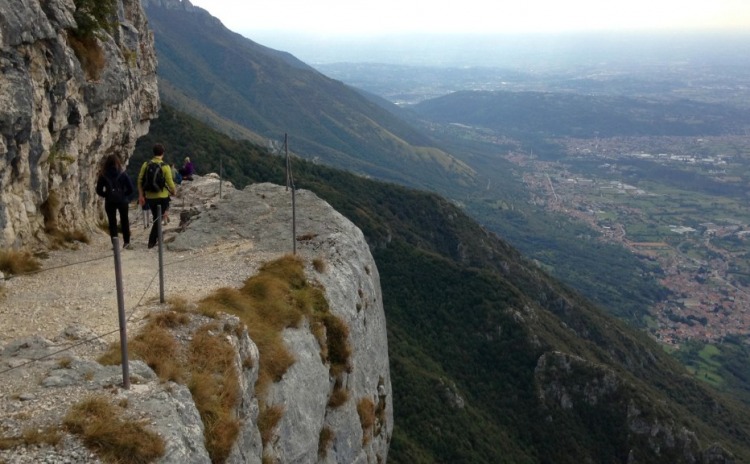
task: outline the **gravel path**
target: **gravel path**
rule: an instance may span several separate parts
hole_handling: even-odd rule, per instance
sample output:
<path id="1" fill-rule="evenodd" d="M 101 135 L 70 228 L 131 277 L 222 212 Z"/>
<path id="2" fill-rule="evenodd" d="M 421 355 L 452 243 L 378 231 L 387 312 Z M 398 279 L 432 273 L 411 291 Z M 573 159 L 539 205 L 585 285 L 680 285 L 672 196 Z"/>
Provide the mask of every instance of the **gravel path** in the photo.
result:
<path id="1" fill-rule="evenodd" d="M 102 232 L 92 236 L 90 244 L 80 244 L 77 249 L 53 250 L 42 263 L 42 269 L 37 273 L 12 278 L 6 282 L 5 296 L 0 302 L 0 346 L 10 340 L 35 335 L 52 339 L 68 326 L 81 323 L 99 335 L 119 332 L 114 256 L 108 235 Z M 259 264 L 249 252 L 254 245 L 248 240 L 217 245 L 190 252 L 171 252 L 165 247 L 163 259 L 164 265 L 165 299 L 180 297 L 196 302 L 216 288 L 224 286 L 238 286 L 257 269 Z M 141 224 L 134 227 L 132 240 L 135 249 L 121 251 L 123 289 L 126 314 L 130 321 L 142 317 L 159 299 L 158 248 L 147 250 L 147 232 Z M 176 227 L 166 226 L 165 240 L 169 240 Z"/>

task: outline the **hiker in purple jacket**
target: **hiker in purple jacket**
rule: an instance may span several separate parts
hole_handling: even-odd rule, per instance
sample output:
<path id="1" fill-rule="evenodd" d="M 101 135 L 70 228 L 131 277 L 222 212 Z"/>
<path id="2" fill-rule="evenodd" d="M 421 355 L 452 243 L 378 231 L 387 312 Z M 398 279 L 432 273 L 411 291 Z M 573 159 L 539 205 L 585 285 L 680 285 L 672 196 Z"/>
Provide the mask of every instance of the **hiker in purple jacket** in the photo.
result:
<path id="1" fill-rule="evenodd" d="M 189 157 L 186 157 L 183 165 L 179 170 L 179 172 L 182 176 L 182 180 L 192 181 L 194 172 L 194 166 Z"/>
<path id="2" fill-rule="evenodd" d="M 110 237 L 114 238 L 118 236 L 117 216 L 118 211 L 120 216 L 120 223 L 123 235 L 124 249 L 130 249 L 130 228 L 128 216 L 129 201 L 128 200 L 134 191 L 133 183 L 127 173 L 123 170 L 121 161 L 117 155 L 111 154 L 105 158 L 100 169 L 96 187 L 96 193 L 105 199 L 104 207 L 107 215 Z"/>

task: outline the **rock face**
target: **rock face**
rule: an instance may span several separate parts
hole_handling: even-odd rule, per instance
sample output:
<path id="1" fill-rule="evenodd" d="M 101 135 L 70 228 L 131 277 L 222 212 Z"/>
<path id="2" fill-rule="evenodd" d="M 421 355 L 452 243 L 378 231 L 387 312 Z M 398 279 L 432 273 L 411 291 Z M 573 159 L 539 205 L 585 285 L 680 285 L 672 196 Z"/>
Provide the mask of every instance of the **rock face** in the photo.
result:
<path id="1" fill-rule="evenodd" d="M 296 357 L 296 362 L 270 391 L 268 403 L 282 405 L 285 412 L 278 426 L 275 440 L 266 453 L 282 462 L 317 462 L 321 432 L 325 429 L 332 431 L 334 437 L 323 462 L 349 463 L 385 462 L 393 426 L 392 400 L 385 318 L 378 272 L 362 232 L 333 208 L 309 191 L 296 191 L 296 252 L 307 259 L 317 258 L 326 263 L 326 271 L 318 272 L 309 267 L 308 272 L 324 289 L 331 311 L 347 324 L 352 347 L 351 372 L 344 375 L 343 385 L 349 396 L 347 403 L 335 408 L 326 407 L 335 387 L 327 368 L 321 361 L 317 341 L 307 326 L 286 330 L 284 340 Z M 242 191 L 231 190 L 219 203 L 192 217 L 185 231 L 168 245 L 171 251 L 185 251 L 207 247 L 223 242 L 250 239 L 255 245 L 253 253 L 289 254 L 293 250 L 291 192 L 272 184 L 255 184 Z M 380 412 L 373 427 L 363 427 L 357 408 L 361 403 L 374 405 Z"/>
<path id="2" fill-rule="evenodd" d="M 101 210 L 94 190 L 99 161 L 107 154 L 118 154 L 125 162 L 130 157 L 137 139 L 148 131 L 149 120 L 156 117 L 159 106 L 153 38 L 139 0 L 115 0 L 117 17 L 110 32 L 98 30 L 94 41 L 83 45 L 76 43 L 72 31 L 76 29 L 74 0 L 2 0 L 0 4 L 0 163 L 0 248 L 43 243 L 47 240 L 44 230 L 85 230 L 98 220 Z"/>

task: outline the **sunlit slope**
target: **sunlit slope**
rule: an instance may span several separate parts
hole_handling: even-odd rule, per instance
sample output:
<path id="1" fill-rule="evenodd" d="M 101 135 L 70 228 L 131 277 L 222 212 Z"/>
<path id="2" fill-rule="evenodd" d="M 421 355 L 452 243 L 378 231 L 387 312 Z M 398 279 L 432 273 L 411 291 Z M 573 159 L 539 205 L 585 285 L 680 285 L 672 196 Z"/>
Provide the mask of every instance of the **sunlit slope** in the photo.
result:
<path id="1" fill-rule="evenodd" d="M 432 145 L 429 139 L 341 82 L 329 79 L 287 53 L 272 50 L 228 30 L 216 19 L 203 10 L 169 9 L 151 5 L 146 10 L 155 35 L 160 80 L 171 91 L 163 92 L 164 100 L 202 119 L 203 108 L 270 140 L 280 141 L 288 133 L 292 151 L 305 157 L 366 175 L 433 189 L 459 180 L 462 184 L 471 183 L 474 173 L 471 168 Z M 237 135 L 236 129 L 214 125 L 224 132 Z M 192 99 L 204 107 L 185 105 L 185 99 Z M 172 90 L 178 90 L 182 93 L 179 99 Z"/>

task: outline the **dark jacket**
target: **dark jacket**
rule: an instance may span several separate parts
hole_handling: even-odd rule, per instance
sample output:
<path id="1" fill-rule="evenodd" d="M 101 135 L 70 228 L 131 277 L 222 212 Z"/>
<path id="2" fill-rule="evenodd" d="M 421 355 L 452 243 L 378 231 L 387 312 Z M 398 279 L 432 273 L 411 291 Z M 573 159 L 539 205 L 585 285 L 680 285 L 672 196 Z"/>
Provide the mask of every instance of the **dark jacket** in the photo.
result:
<path id="1" fill-rule="evenodd" d="M 134 191 L 134 186 L 128 174 L 124 171 L 118 171 L 114 168 L 108 170 L 103 174 L 99 176 L 96 187 L 96 193 L 100 196 L 104 198 L 106 203 L 127 203 Z"/>

